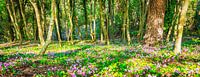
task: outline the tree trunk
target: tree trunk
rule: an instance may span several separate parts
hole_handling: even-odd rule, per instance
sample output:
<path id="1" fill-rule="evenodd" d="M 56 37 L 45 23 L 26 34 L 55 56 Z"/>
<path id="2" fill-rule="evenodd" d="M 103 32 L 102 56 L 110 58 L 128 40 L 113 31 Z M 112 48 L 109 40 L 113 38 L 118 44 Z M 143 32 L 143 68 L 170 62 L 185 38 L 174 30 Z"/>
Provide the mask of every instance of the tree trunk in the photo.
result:
<path id="1" fill-rule="evenodd" d="M 18 39 L 19 39 L 20 45 L 21 45 L 22 42 L 22 35 L 21 35 L 20 27 L 17 22 L 17 24 L 16 13 L 15 13 L 14 4 L 12 0 L 10 1 L 11 3 L 9 3 L 9 1 L 6 0 L 6 4 L 8 5 L 6 6 L 9 13 L 9 14 L 11 21 L 13 24 Z M 10 7 L 10 4 L 11 4 L 11 7 Z M 12 8 L 10 9 L 10 8 Z M 11 9 L 13 9 L 11 10 Z"/>
<path id="2" fill-rule="evenodd" d="M 30 39 L 30 35 L 29 37 L 27 26 L 28 28 L 27 24 L 26 19 L 24 12 L 25 13 L 23 9 L 24 9 L 24 4 L 23 6 L 24 2 L 21 0 L 19 0 L 20 10 L 21 15 L 23 20 L 25 30 L 24 28 L 24 31 L 25 33 L 29 40 Z"/>
<path id="3" fill-rule="evenodd" d="M 147 25 L 147 29 L 145 34 L 144 39 L 145 46 L 152 47 L 156 46 L 157 45 L 162 41 L 163 37 L 163 27 L 164 23 L 165 7 L 165 0 L 150 0 L 150 7 L 148 11 Z"/>
<path id="4" fill-rule="evenodd" d="M 109 43 L 108 32 L 107 32 L 104 20 L 105 20 L 105 16 L 104 15 L 105 11 L 103 7 L 104 7 L 104 2 L 103 4 L 102 0 L 100 0 L 100 16 L 101 26 L 101 30 L 103 34 L 100 36 L 104 36 L 107 46 Z"/>
<path id="5" fill-rule="evenodd" d="M 173 42 L 175 42 L 177 37 L 178 31 L 178 25 L 180 20 L 180 16 L 181 10 L 180 12 L 181 8 L 180 5 L 181 1 L 179 1 L 177 2 L 176 11 L 175 9 L 177 16 L 176 14 L 175 22 L 174 20 L 175 26 L 173 27 L 174 29 L 174 33 Z"/>
<path id="6" fill-rule="evenodd" d="M 87 8 L 87 0 L 83 0 L 84 11 L 85 17 L 85 25 L 86 29 L 85 27 L 85 34 L 87 40 L 88 38 L 88 23 L 87 25 L 88 21 Z"/>
<path id="7" fill-rule="evenodd" d="M 66 1 L 64 0 L 60 0 L 61 4 L 60 2 L 61 10 L 61 26 L 67 27 L 66 28 L 66 36 L 69 34 L 67 34 L 68 32 L 67 33 L 68 28 L 66 18 Z M 67 38 L 68 37 L 66 37 L 66 38 Z"/>
<path id="8" fill-rule="evenodd" d="M 172 31 L 173 26 L 170 26 L 170 27 L 167 34 L 166 41 L 167 42 L 169 42 L 171 33 Z"/>
<path id="9" fill-rule="evenodd" d="M 139 21 L 140 19 L 139 26 L 139 31 L 137 35 L 138 40 L 139 39 L 142 39 L 144 31 L 144 25 L 145 27 L 147 13 L 148 8 L 149 4 L 148 6 L 149 0 L 140 0 L 140 16 Z"/>
<path id="10" fill-rule="evenodd" d="M 98 0 L 93 0 L 94 2 L 94 3 L 93 7 L 94 5 L 93 10 L 93 17 L 94 15 L 93 22 L 93 26 L 94 30 L 93 28 L 94 34 L 93 33 L 94 37 L 94 40 L 92 41 L 96 41 L 96 1 Z"/>
<path id="11" fill-rule="evenodd" d="M 52 10 L 50 22 L 49 28 L 48 32 L 47 39 L 40 52 L 40 55 L 44 55 L 46 51 L 46 50 L 48 47 L 48 46 L 51 42 L 52 34 L 54 26 L 54 22 L 56 15 L 56 4 L 55 0 L 52 0 L 51 9 Z"/>
<path id="12" fill-rule="evenodd" d="M 46 29 L 45 23 L 46 25 L 46 20 L 45 7 L 45 1 L 43 0 L 41 2 L 41 23 L 42 31 L 44 32 L 43 35 L 46 35 L 47 34 L 45 29 Z M 45 36 L 45 38 L 46 38 L 46 37 Z"/>
<path id="13" fill-rule="evenodd" d="M 54 18 L 54 22 L 56 26 L 57 36 L 59 43 L 59 44 L 61 48 L 61 44 L 62 42 L 60 32 L 59 25 L 57 17 L 59 17 L 56 15 L 60 12 L 57 11 L 60 9 L 57 9 L 56 5 L 57 6 L 55 2 L 55 5 L 54 4 L 55 8 L 54 14 L 55 13 L 53 20 Z"/>
<path id="14" fill-rule="evenodd" d="M 94 10 L 93 5 L 93 0 L 90 0 L 90 11 L 91 9 L 89 18 L 90 26 L 90 35 L 92 39 L 92 41 L 94 41 L 94 37 L 93 24 L 93 17 L 94 19 L 93 14 L 93 8 Z"/>
<path id="15" fill-rule="evenodd" d="M 72 10 L 70 6 L 70 0 L 67 0 L 67 15 L 69 20 L 70 26 L 68 37 L 68 41 L 70 39 L 73 43 L 73 26 L 72 15 L 71 17 Z"/>
<path id="16" fill-rule="evenodd" d="M 189 0 L 183 0 L 182 8 L 181 15 L 178 27 L 178 35 L 175 42 L 175 49 L 174 50 L 175 54 L 177 54 L 181 53 L 181 44 L 182 38 L 183 30 L 186 20 L 186 15 L 189 4 Z"/>
<path id="17" fill-rule="evenodd" d="M 37 24 L 38 26 L 38 31 L 39 35 L 40 43 L 42 46 L 45 44 L 43 33 L 41 22 L 40 13 L 37 5 L 35 0 L 30 0 L 31 3 L 35 11 Z"/>
<path id="18" fill-rule="evenodd" d="M 131 39 L 129 29 L 129 10 L 128 12 L 129 8 L 129 0 L 126 0 L 126 13 L 125 11 L 126 17 L 126 33 L 128 44 L 129 46 L 131 42 Z"/>

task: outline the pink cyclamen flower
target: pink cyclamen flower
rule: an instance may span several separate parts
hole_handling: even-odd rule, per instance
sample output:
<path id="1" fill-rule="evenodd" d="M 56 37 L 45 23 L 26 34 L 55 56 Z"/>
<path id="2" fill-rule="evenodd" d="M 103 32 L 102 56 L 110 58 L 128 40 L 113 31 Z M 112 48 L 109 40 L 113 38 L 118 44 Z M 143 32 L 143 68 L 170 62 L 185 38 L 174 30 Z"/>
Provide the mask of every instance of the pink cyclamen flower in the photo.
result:
<path id="1" fill-rule="evenodd" d="M 83 71 L 79 70 L 78 69 L 77 74 L 81 75 L 83 73 L 81 72 Z"/>
<path id="2" fill-rule="evenodd" d="M 86 76 L 86 73 L 84 72 L 82 72 L 82 76 Z"/>
<path id="3" fill-rule="evenodd" d="M 0 72 L 2 70 L 2 66 L 0 64 Z"/>
<path id="4" fill-rule="evenodd" d="M 10 64 L 8 63 L 4 63 L 5 68 L 6 67 L 10 66 Z"/>
<path id="5" fill-rule="evenodd" d="M 76 77 L 75 73 L 71 73 L 71 77 Z"/>

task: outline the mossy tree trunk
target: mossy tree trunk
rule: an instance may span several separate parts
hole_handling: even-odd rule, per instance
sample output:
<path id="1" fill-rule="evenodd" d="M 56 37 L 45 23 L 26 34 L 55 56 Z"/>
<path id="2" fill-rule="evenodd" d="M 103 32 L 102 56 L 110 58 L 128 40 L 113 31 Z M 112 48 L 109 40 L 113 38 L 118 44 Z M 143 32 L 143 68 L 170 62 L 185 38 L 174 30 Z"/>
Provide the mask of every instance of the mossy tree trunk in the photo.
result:
<path id="1" fill-rule="evenodd" d="M 139 22 L 140 20 L 139 25 L 139 31 L 137 35 L 137 37 L 139 40 L 142 39 L 144 31 L 144 28 L 146 21 L 148 8 L 149 4 L 148 6 L 150 0 L 140 0 L 140 13 Z"/>
<path id="2" fill-rule="evenodd" d="M 49 28 L 48 32 L 47 39 L 40 52 L 40 55 L 44 55 L 46 51 L 46 50 L 51 42 L 52 34 L 54 27 L 55 24 L 54 23 L 56 16 L 56 0 L 52 0 L 51 7 L 51 16 Z"/>
<path id="3" fill-rule="evenodd" d="M 16 36 L 20 43 L 21 46 L 22 43 L 22 36 L 19 24 L 18 23 L 16 16 L 16 12 L 15 12 L 13 0 L 8 1 L 6 0 L 6 5 L 7 3 L 6 7 L 8 11 L 10 18 L 15 30 Z"/>
<path id="4" fill-rule="evenodd" d="M 181 53 L 181 44 L 182 38 L 183 30 L 186 20 L 186 15 L 189 4 L 190 1 L 188 0 L 183 0 L 182 8 L 181 13 L 181 15 L 178 26 L 178 33 L 177 31 L 178 34 L 176 38 L 175 45 L 175 49 L 174 50 L 175 54 L 177 54 Z"/>
<path id="5" fill-rule="evenodd" d="M 100 0 L 100 14 L 101 28 L 101 29 L 102 34 L 100 35 L 103 36 L 107 45 L 109 45 L 110 41 L 109 43 L 108 30 L 106 26 L 105 27 L 105 22 L 104 22 L 106 18 L 105 17 L 105 11 L 104 7 L 105 9 L 104 5 L 104 1 L 102 0 Z M 102 37 L 101 38 L 102 41 Z"/>
<path id="6" fill-rule="evenodd" d="M 41 46 L 42 44 L 42 47 L 45 43 L 44 38 L 44 33 L 43 35 L 44 30 L 43 32 L 41 22 L 41 17 L 38 6 L 36 0 L 29 0 L 31 3 L 33 7 L 35 12 L 36 18 L 38 29 L 39 37 Z"/>

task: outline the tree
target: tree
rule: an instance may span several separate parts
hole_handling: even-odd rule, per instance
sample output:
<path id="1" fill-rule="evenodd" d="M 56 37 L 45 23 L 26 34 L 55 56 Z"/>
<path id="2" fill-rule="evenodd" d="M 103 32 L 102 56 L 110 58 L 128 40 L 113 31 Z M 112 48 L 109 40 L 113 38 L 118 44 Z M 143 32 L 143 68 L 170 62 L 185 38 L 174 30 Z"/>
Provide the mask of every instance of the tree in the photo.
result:
<path id="1" fill-rule="evenodd" d="M 163 27 L 164 23 L 165 9 L 165 0 L 150 0 L 149 11 L 148 9 L 147 25 L 147 29 L 145 34 L 144 39 L 145 46 L 153 47 L 157 45 L 162 41 L 163 35 Z"/>
<path id="2" fill-rule="evenodd" d="M 123 28 L 122 28 L 123 33 L 122 33 L 123 39 L 125 41 L 126 40 L 128 41 L 128 44 L 130 44 L 131 39 L 130 39 L 130 32 L 129 32 L 129 11 L 128 10 L 129 10 L 129 0 L 125 0 L 125 6 L 124 6 L 124 15 L 123 15 Z M 127 38 L 127 39 L 126 39 Z"/>
<path id="3" fill-rule="evenodd" d="M 104 37 L 106 42 L 108 46 L 109 42 L 108 31 L 107 32 L 108 28 L 107 30 L 106 28 L 104 20 L 105 22 L 105 15 L 104 17 L 105 13 L 104 1 L 102 0 L 100 0 L 99 5 L 100 3 L 100 19 L 101 25 L 100 23 L 101 29 L 101 40 L 102 42 L 102 38 Z M 102 37 L 102 36 L 103 36 L 103 37 Z"/>
<path id="4" fill-rule="evenodd" d="M 58 18 L 59 16 L 59 7 L 58 9 L 59 4 L 56 5 L 56 3 L 58 3 L 57 1 L 54 6 L 55 6 L 55 11 L 54 22 L 56 26 L 57 36 L 59 42 L 60 48 L 61 46 L 61 42 L 62 42 L 60 33 L 59 22 Z"/>
<path id="5" fill-rule="evenodd" d="M 73 41 L 73 27 L 74 25 L 72 19 L 72 14 L 71 16 L 72 12 L 73 14 L 72 7 L 70 7 L 70 1 L 72 0 L 67 0 L 67 12 L 66 10 L 69 21 L 70 27 L 68 37 L 68 42 L 70 38 L 71 41 Z"/>
<path id="6" fill-rule="evenodd" d="M 45 43 L 44 38 L 44 32 L 43 34 L 44 30 L 43 32 L 41 22 L 41 17 L 38 6 L 36 2 L 36 0 L 29 0 L 31 3 L 35 11 L 36 18 L 38 29 L 39 37 L 41 46 L 42 44 L 42 47 Z"/>
<path id="7" fill-rule="evenodd" d="M 48 46 L 51 42 L 52 32 L 53 34 L 54 24 L 55 26 L 54 22 L 56 18 L 56 1 L 54 0 L 52 0 L 51 7 L 51 16 L 49 28 L 48 32 L 47 39 L 40 52 L 40 56 L 41 55 L 45 54 L 45 52 Z"/>
<path id="8" fill-rule="evenodd" d="M 18 23 L 15 10 L 14 7 L 15 6 L 13 2 L 13 0 L 8 1 L 6 0 L 6 7 L 8 11 L 10 18 L 15 30 L 17 36 L 15 36 L 19 39 L 20 45 L 22 42 L 22 36 L 19 24 Z M 10 6 L 11 4 L 11 8 Z"/>
<path id="9" fill-rule="evenodd" d="M 183 0 L 182 8 L 181 13 L 181 15 L 178 26 L 178 33 L 177 31 L 178 34 L 176 38 L 175 45 L 175 49 L 174 50 L 175 54 L 177 54 L 181 53 L 181 44 L 182 38 L 183 30 L 186 20 L 186 15 L 189 4 L 189 0 Z"/>
<path id="10" fill-rule="evenodd" d="M 85 19 L 85 24 L 86 28 L 85 29 L 85 34 L 87 40 L 88 38 L 88 19 L 87 6 L 87 0 L 83 0 L 84 13 Z"/>
<path id="11" fill-rule="evenodd" d="M 146 23 L 146 20 L 147 16 L 146 18 L 147 14 L 149 4 L 148 6 L 149 2 L 149 0 L 140 0 L 140 15 L 139 22 L 140 20 L 139 25 L 139 31 L 137 35 L 137 36 L 140 40 L 143 36 L 145 23 Z"/>

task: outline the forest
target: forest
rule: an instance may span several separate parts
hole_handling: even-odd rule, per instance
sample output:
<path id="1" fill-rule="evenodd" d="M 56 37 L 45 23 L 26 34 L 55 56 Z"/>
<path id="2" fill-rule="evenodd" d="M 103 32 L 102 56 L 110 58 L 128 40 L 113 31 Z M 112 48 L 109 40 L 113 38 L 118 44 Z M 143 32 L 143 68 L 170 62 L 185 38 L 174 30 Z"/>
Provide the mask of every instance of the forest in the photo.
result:
<path id="1" fill-rule="evenodd" d="M 200 0 L 0 0 L 0 77 L 200 77 Z"/>

